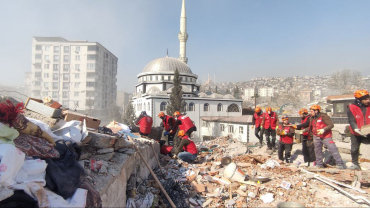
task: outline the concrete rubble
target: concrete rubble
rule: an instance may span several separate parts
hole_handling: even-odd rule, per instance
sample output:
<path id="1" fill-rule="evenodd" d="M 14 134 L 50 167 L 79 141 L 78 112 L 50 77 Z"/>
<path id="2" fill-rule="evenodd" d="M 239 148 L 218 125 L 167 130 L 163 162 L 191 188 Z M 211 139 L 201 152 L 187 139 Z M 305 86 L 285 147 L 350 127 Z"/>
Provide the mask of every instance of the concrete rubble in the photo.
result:
<path id="1" fill-rule="evenodd" d="M 339 170 L 334 168 L 316 169 L 296 162 L 302 157 L 295 155 L 295 162 L 287 164 L 277 159 L 276 151 L 271 155 L 266 152 L 266 148 L 253 147 L 247 148 L 247 145 L 231 140 L 226 137 L 221 137 L 211 141 L 204 142 L 198 145 L 200 151 L 197 160 L 192 164 L 173 159 L 168 156 L 160 155 L 160 161 L 165 173 L 164 176 L 158 168 L 154 171 L 163 184 L 169 181 L 174 181 L 174 188 L 164 186 L 178 208 L 182 204 L 176 204 L 178 200 L 183 201 L 189 207 L 275 207 L 282 202 L 295 202 L 307 207 L 366 207 L 370 206 L 363 201 L 356 202 L 332 187 L 315 178 L 316 174 L 345 184 L 351 187 L 355 177 L 360 184 L 363 193 L 347 187 L 339 186 L 345 191 L 355 196 L 368 198 L 370 177 L 370 171 Z M 134 201 L 147 196 L 149 192 L 153 197 L 153 207 L 170 207 L 153 179 L 149 178 L 132 184 L 126 189 L 131 190 L 129 199 Z M 227 168 L 234 163 L 237 167 L 239 175 L 245 176 L 245 180 L 235 181 L 235 177 L 227 178 Z M 181 186 L 183 195 L 173 199 L 175 186 Z M 222 164 L 224 156 L 232 157 L 228 166 Z M 136 195 L 132 195 L 132 190 L 136 190 Z M 308 174 L 305 170 L 311 171 Z"/>

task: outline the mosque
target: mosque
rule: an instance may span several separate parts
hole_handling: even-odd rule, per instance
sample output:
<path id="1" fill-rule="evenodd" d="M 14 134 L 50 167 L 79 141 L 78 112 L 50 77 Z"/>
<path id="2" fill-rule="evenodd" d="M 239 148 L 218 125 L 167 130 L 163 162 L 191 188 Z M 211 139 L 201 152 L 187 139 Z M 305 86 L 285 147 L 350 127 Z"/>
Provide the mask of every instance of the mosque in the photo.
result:
<path id="1" fill-rule="evenodd" d="M 196 83 L 199 76 L 195 75 L 187 64 L 188 60 L 186 56 L 186 43 L 188 36 L 186 29 L 187 20 L 186 17 L 185 0 L 182 0 L 182 5 L 180 21 L 180 33 L 177 35 L 180 42 L 180 58 L 175 58 L 166 56 L 151 61 L 146 65 L 141 73 L 137 75 L 138 81 L 135 92 L 133 94 L 133 105 L 137 116 L 144 110 L 149 115 L 153 117 L 153 126 L 159 126 L 162 120 L 156 116 L 162 111 L 166 112 L 167 103 L 173 86 L 173 80 L 175 69 L 179 71 L 183 93 L 183 97 L 186 103 L 185 112 L 193 121 L 197 127 L 197 131 L 193 132 L 192 137 L 193 141 L 202 141 L 205 135 L 210 135 L 210 132 L 214 132 L 213 128 L 217 129 L 214 124 L 210 125 L 204 118 L 215 118 L 238 117 L 242 116 L 242 99 L 236 99 L 230 94 L 226 95 L 214 94 L 208 95 L 199 92 L 200 85 Z"/>

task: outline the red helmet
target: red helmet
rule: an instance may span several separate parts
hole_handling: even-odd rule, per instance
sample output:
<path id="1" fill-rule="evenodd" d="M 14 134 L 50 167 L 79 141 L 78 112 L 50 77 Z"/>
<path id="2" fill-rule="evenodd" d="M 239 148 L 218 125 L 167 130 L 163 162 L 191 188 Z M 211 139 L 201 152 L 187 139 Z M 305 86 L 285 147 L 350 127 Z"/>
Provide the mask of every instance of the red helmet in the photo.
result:
<path id="1" fill-rule="evenodd" d="M 313 104 L 310 108 L 310 110 L 318 110 L 320 112 L 321 111 L 321 107 L 319 105 L 315 104 L 314 106 Z"/>
<path id="2" fill-rule="evenodd" d="M 260 107 L 256 107 L 255 110 L 256 114 L 257 113 L 261 112 L 261 108 Z"/>
<path id="3" fill-rule="evenodd" d="M 354 92 L 354 97 L 358 99 L 364 96 L 369 95 L 369 92 L 365 90 L 358 90 Z"/>
<path id="4" fill-rule="evenodd" d="M 308 112 L 306 108 L 303 108 L 299 110 L 299 115 L 306 114 L 308 114 Z"/>

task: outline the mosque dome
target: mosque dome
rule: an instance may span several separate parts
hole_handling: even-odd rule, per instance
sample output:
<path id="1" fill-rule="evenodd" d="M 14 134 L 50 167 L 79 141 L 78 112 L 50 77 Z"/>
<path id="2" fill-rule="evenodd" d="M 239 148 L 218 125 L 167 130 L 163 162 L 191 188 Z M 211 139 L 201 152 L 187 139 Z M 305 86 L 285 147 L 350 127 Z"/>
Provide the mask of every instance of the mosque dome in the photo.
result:
<path id="1" fill-rule="evenodd" d="M 176 58 L 165 56 L 167 57 L 160 58 L 153 60 L 146 65 L 143 70 L 142 73 L 159 72 L 175 72 L 176 69 L 178 69 L 179 73 L 184 74 L 193 74 L 191 70 L 186 63 Z"/>

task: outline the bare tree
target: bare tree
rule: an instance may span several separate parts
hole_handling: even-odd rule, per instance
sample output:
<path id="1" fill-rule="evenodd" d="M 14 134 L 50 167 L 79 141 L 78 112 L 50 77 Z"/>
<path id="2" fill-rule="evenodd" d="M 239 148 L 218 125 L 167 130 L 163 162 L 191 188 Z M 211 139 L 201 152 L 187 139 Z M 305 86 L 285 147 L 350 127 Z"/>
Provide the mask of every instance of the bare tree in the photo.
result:
<path id="1" fill-rule="evenodd" d="M 358 88 L 362 86 L 362 78 L 361 80 L 362 75 L 359 71 L 347 69 L 343 69 L 345 70 L 338 71 L 332 74 L 330 78 L 330 88 L 336 91 L 340 94 L 349 94 L 353 92 L 353 90 Z"/>

